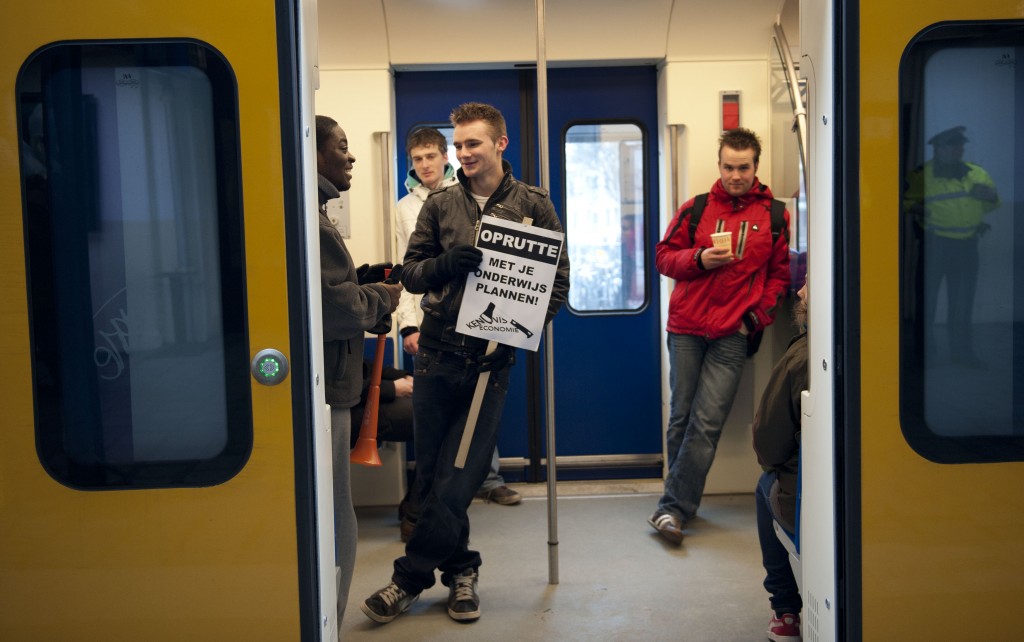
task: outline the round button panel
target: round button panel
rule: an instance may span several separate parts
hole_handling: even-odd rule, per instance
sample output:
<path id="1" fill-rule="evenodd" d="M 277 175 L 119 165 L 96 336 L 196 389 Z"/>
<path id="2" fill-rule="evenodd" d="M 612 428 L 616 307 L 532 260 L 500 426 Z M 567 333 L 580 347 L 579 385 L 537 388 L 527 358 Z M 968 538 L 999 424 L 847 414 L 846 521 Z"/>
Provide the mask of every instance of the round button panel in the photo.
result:
<path id="1" fill-rule="evenodd" d="M 287 358 L 278 350 L 270 349 L 263 349 L 254 356 L 251 365 L 251 371 L 254 378 L 263 385 L 276 385 L 285 379 L 289 370 Z"/>

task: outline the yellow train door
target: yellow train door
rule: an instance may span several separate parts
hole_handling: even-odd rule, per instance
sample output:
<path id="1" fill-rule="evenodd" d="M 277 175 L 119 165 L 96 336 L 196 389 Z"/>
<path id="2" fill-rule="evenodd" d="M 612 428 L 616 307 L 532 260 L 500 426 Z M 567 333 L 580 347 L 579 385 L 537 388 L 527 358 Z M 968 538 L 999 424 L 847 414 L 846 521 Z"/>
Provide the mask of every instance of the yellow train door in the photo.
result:
<path id="1" fill-rule="evenodd" d="M 0 345 L 6 361 L 0 452 L 0 639 L 225 640 L 318 639 L 334 619 L 322 586 L 334 587 L 333 562 L 318 555 L 313 420 L 320 412 L 312 401 L 303 240 L 303 160 L 298 93 L 298 2 L 258 3 L 210 0 L 151 3 L 123 0 L 76 3 L 38 0 L 8 4 L 0 25 L 0 150 Z"/>
<path id="2" fill-rule="evenodd" d="M 848 516 L 847 546 L 854 549 L 847 575 L 853 612 L 849 630 L 866 640 L 976 639 L 1003 640 L 1020 638 L 1019 604 L 1024 600 L 1024 351 L 1021 336 L 1024 231 L 1020 216 L 1020 141 L 1024 29 L 1017 0 L 929 1 L 894 11 L 891 2 L 860 0 L 859 67 L 850 70 L 858 76 L 859 144 L 860 174 L 849 173 L 859 197 L 859 299 L 856 303 L 859 350 L 859 436 L 846 461 L 860 483 L 847 487 L 857 509 Z"/>

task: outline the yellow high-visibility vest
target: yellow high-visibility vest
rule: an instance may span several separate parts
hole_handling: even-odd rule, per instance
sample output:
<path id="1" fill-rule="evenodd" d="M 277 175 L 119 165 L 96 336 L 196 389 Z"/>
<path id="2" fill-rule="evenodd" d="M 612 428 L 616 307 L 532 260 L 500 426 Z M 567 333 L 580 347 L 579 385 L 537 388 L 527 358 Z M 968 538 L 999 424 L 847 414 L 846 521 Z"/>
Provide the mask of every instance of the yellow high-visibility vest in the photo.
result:
<path id="1" fill-rule="evenodd" d="M 933 161 L 928 161 L 922 169 L 911 175 L 904 202 L 906 207 L 921 202 L 924 206 L 924 228 L 940 236 L 955 239 L 966 239 L 974 235 L 978 227 L 983 221 L 984 215 L 998 207 L 999 201 L 985 201 L 972 196 L 971 191 L 977 184 L 995 188 L 995 184 L 985 170 L 976 164 L 965 162 L 969 170 L 961 179 L 935 176 Z"/>

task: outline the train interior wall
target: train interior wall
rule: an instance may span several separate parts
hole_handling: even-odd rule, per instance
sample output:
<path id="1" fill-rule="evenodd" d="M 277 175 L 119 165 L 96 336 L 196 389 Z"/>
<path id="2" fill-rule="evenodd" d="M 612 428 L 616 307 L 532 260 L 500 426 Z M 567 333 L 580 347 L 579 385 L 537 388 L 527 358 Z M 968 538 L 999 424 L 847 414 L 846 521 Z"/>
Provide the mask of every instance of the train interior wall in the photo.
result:
<path id="1" fill-rule="evenodd" d="M 676 166 L 680 202 L 708 189 L 717 178 L 717 141 L 720 130 L 720 93 L 727 90 L 741 93 L 741 124 L 760 133 L 766 144 L 757 175 L 771 186 L 772 156 L 767 149 L 770 127 L 768 41 L 763 42 L 764 57 L 744 60 L 708 61 L 691 60 L 669 61 L 659 64 L 659 131 L 656 140 L 660 153 L 661 190 L 658 227 L 664 231 L 676 206 L 669 202 L 670 175 L 668 125 L 681 125 Z M 398 197 L 394 185 L 394 154 L 404 154 L 404 143 L 392 135 L 391 151 L 383 150 L 378 133 L 394 132 L 395 108 L 392 70 L 387 64 L 377 69 L 320 69 L 320 87 L 316 95 L 316 112 L 337 118 L 345 130 L 356 158 L 353 187 L 349 193 L 353 233 L 348 245 L 356 263 L 384 261 L 387 245 L 394 241 L 385 237 L 385 198 L 392 202 Z M 749 364 L 719 447 L 716 461 L 707 481 L 707 493 L 751 492 L 760 471 L 750 449 L 750 427 L 756 402 L 777 357 L 781 355 L 793 330 L 784 311 L 777 324 L 770 329 L 762 351 Z M 363 503 L 379 503 L 382 497 L 394 497 L 399 491 L 360 493 L 361 484 L 378 489 L 381 478 L 394 479 L 393 472 L 370 473 L 367 480 L 357 479 L 357 497 L 364 497 Z M 668 376 L 666 360 L 663 353 L 663 423 L 667 423 Z M 383 186 L 382 157 L 390 154 L 386 166 L 392 175 L 387 192 Z M 667 303 L 670 284 L 667 279 L 661 279 L 662 301 Z M 663 302 L 662 327 L 668 309 Z"/>

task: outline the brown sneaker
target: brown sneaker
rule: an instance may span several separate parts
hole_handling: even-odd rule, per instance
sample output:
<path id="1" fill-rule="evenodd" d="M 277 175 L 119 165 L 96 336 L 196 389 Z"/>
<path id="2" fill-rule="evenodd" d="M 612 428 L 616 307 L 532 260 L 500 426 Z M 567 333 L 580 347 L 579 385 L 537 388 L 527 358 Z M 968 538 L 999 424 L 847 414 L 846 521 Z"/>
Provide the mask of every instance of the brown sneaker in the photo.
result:
<path id="1" fill-rule="evenodd" d="M 488 491 L 479 491 L 475 496 L 488 502 L 494 502 L 503 505 L 511 505 L 518 504 L 521 500 L 521 494 L 505 485 L 502 485 Z"/>
<path id="2" fill-rule="evenodd" d="M 647 521 L 660 535 L 668 541 L 677 545 L 681 544 L 683 537 L 682 528 L 682 524 L 678 517 L 661 511 L 656 511 Z"/>

